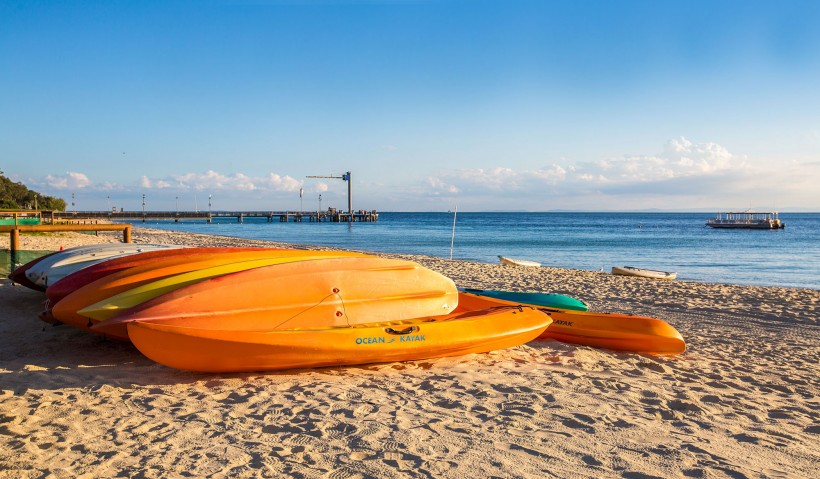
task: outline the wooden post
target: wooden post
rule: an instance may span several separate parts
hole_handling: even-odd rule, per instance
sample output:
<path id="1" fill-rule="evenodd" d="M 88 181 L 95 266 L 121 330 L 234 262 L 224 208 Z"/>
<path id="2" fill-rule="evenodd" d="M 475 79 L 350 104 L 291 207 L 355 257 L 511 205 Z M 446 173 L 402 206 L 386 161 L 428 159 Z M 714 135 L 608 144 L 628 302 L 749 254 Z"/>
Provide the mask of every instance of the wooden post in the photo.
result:
<path id="1" fill-rule="evenodd" d="M 123 233 L 123 242 L 126 243 L 130 243 L 132 242 L 131 237 L 131 229 L 132 229 L 130 225 L 128 225 L 124 228 Z"/>
<path id="2" fill-rule="evenodd" d="M 10 231 L 10 251 L 17 251 L 20 247 L 20 242 L 19 229 L 15 228 Z"/>

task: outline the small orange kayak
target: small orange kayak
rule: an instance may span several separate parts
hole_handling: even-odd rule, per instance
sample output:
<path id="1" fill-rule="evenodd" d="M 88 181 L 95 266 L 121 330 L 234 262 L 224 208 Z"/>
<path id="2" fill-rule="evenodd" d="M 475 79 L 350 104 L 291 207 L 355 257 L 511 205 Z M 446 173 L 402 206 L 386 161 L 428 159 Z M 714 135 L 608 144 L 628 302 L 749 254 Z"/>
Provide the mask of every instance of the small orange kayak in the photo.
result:
<path id="1" fill-rule="evenodd" d="M 240 372 L 335 366 L 410 360 L 478 353 L 517 346 L 535 338 L 551 323 L 550 317 L 531 307 L 496 304 L 486 309 L 469 309 L 469 301 L 451 314 L 400 321 L 362 324 L 349 327 L 318 328 L 259 331 L 204 329 L 191 326 L 177 326 L 174 321 L 156 323 L 135 321 L 128 323 L 128 333 L 136 347 L 147 357 L 161 364 L 178 369 L 206 372 Z"/>
<path id="2" fill-rule="evenodd" d="M 450 313 L 459 303 L 457 289 L 451 279 L 411 261 L 370 257 L 346 257 L 270 265 L 219 276 L 182 287 L 142 303 L 93 326 L 95 332 L 120 336 L 126 334 L 125 324 L 131 322 L 163 323 L 170 321 L 176 326 L 223 330 L 266 330 L 349 326 L 357 324 L 400 320 Z M 119 302 L 114 298 L 109 298 L 110 303 Z M 87 315 L 82 309 L 78 314 Z"/>
<path id="3" fill-rule="evenodd" d="M 613 313 L 602 313 L 541 309 L 553 319 L 552 323 L 538 339 L 553 339 L 564 342 L 614 350 L 665 355 L 674 355 L 683 353 L 686 349 L 685 341 L 676 329 L 664 321 L 656 318 Z"/>
<path id="4" fill-rule="evenodd" d="M 665 355 L 682 354 L 686 349 L 685 342 L 680 333 L 672 326 L 660 319 L 650 317 L 611 313 L 600 313 L 540 307 L 540 310 L 552 318 L 552 323 L 538 339 L 553 339 L 563 342 L 614 350 Z M 462 292 L 460 300 L 473 295 Z M 511 302 L 505 304 L 517 304 Z"/>
<path id="5" fill-rule="evenodd" d="M 226 265 L 233 271 L 286 261 L 299 261 L 318 258 L 329 258 L 341 255 L 358 257 L 367 255 L 359 253 L 324 251 L 257 249 L 239 252 L 226 248 L 224 252 L 188 256 L 176 255 L 162 258 L 104 276 L 81 287 L 60 300 L 40 316 L 45 322 L 60 322 L 81 329 L 91 331 L 92 319 L 78 312 L 105 300 L 154 283 L 165 280 L 169 283 L 171 278 L 215 268 Z M 109 334 L 112 338 L 127 340 L 124 326 L 119 334 Z M 209 277 L 204 273 L 193 280 L 204 280 Z M 150 293 L 146 293 L 145 300 L 151 299 Z M 175 285 L 169 284 L 165 287 L 173 289 Z M 176 285 L 181 288 L 185 283 Z M 218 270 L 216 274 L 225 270 Z"/>

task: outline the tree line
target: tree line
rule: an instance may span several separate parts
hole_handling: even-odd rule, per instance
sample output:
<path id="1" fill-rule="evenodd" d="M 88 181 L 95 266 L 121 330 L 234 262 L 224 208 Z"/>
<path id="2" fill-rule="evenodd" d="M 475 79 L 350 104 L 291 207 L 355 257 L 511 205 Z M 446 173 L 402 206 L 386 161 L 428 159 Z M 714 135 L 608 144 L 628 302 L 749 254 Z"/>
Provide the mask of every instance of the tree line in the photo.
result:
<path id="1" fill-rule="evenodd" d="M 49 210 L 64 211 L 66 207 L 65 200 L 41 194 L 28 188 L 21 182 L 15 182 L 8 178 L 0 170 L 0 209 L 26 209 Z"/>

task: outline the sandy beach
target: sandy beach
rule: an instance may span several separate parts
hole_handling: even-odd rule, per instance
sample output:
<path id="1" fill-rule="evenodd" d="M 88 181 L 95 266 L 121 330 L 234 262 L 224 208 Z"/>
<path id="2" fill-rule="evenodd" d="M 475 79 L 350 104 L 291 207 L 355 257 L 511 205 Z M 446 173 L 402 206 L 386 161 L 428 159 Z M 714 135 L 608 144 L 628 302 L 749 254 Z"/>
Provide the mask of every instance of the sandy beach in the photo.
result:
<path id="1" fill-rule="evenodd" d="M 142 356 L 134 347 L 61 326 L 53 327 L 36 319 L 45 295 L 2 280 L 0 293 L 0 478 L 198 477 L 451 478 L 805 478 L 816 477 L 820 456 L 820 292 L 815 290 L 647 280 L 586 271 L 551 268 L 520 268 L 419 256 L 382 255 L 414 260 L 453 279 L 459 287 L 556 292 L 582 298 L 595 310 L 659 317 L 676 327 L 687 341 L 688 352 L 674 358 L 611 352 L 552 341 L 533 342 L 503 351 L 458 357 L 350 367 L 247 374 L 200 374 L 166 368 Z M 133 242 L 206 246 L 275 245 L 267 242 L 135 228 Z M 92 243 L 121 241 L 120 233 L 85 234 L 22 236 L 23 249 L 44 250 Z M 2 236 L 0 248 L 8 248 L 8 236 Z"/>

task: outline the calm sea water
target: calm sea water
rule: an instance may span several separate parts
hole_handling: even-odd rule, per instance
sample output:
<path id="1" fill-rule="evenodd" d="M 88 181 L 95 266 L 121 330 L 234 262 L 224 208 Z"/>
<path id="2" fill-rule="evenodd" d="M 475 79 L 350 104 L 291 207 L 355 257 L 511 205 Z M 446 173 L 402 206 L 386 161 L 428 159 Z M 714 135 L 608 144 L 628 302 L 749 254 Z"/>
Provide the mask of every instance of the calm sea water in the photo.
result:
<path id="1" fill-rule="evenodd" d="M 709 282 L 796 287 L 820 289 L 820 213 L 780 214 L 786 229 L 770 231 L 712 229 L 705 226 L 705 221 L 714 215 L 687 213 L 457 213 L 452 258 L 497 263 L 499 255 L 541 262 L 545 266 L 591 270 L 627 265 L 666 271 L 678 271 L 678 279 Z M 357 250 L 402 253 L 449 257 L 453 222 L 453 213 L 419 213 L 382 212 L 378 223 L 268 223 L 264 220 L 246 220 L 242 224 L 229 220 L 211 224 L 160 222 L 145 223 L 149 227 L 292 243 L 321 245 Z"/>

